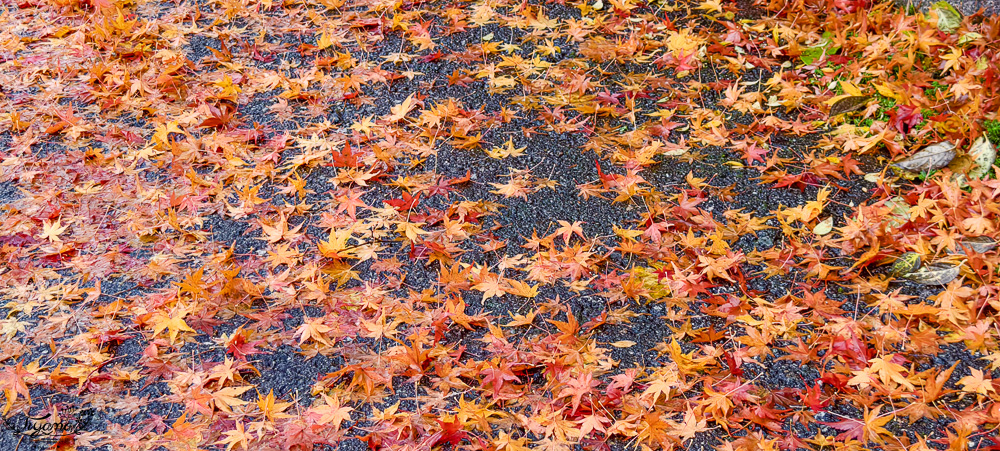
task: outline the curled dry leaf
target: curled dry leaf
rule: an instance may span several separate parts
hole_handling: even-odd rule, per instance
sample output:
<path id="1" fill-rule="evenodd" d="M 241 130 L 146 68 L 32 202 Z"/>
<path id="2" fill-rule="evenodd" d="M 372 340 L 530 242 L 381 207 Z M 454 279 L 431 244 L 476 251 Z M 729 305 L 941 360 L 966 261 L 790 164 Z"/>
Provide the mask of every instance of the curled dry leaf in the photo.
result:
<path id="1" fill-rule="evenodd" d="M 989 139 L 984 136 L 976 140 L 971 147 L 969 151 L 969 155 L 972 159 L 973 167 L 968 171 L 969 178 L 982 179 L 987 175 L 993 164 L 997 156 L 995 146 L 991 143 Z"/>
<path id="2" fill-rule="evenodd" d="M 956 157 L 955 144 L 950 141 L 944 141 L 926 147 L 912 156 L 893 164 L 897 168 L 912 172 L 933 171 L 946 166 Z"/>
<path id="3" fill-rule="evenodd" d="M 919 253 L 913 252 L 906 252 L 896 259 L 890 270 L 890 275 L 896 277 L 900 277 L 916 271 L 921 267 L 921 257 Z"/>
<path id="4" fill-rule="evenodd" d="M 748 429 L 756 442 L 803 446 L 798 431 L 839 431 L 813 444 L 853 443 L 858 448 L 890 448 L 902 423 L 957 423 L 952 446 L 996 433 L 1000 394 L 985 373 L 954 382 L 982 363 L 970 358 L 951 367 L 926 357 L 958 341 L 971 352 L 994 352 L 1000 331 L 989 322 L 1000 263 L 1000 241 L 996 180 L 976 181 L 970 171 L 993 162 L 973 141 L 982 133 L 1000 145 L 994 66 L 1000 39 L 991 19 L 977 17 L 948 35 L 935 28 L 939 17 L 860 1 L 686 2 L 617 0 L 446 2 L 388 1 L 190 2 L 173 15 L 159 2 L 95 0 L 18 0 L 18 21 L 0 46 L 0 134 L 11 134 L 0 147 L 0 262 L 0 291 L 9 314 L 0 317 L 0 386 L 7 414 L 44 410 L 51 391 L 68 410 L 124 402 L 153 422 L 135 431 L 94 423 L 85 436 L 94 443 L 153 440 L 164 449 L 314 449 L 317 443 L 350 442 L 389 449 L 501 447 L 558 449 L 627 442 L 644 449 L 687 447 L 706 439 L 728 449 L 745 445 Z M 883 147 L 901 160 L 947 138 L 957 145 L 948 172 L 971 180 L 965 190 L 941 179 L 905 187 L 867 158 Z M 929 304 L 929 290 L 900 290 L 904 276 L 951 288 Z M 135 396 L 139 385 L 176 385 L 186 396 Z M 400 383 L 429 401 L 385 404 Z M 224 355 L 178 351 L 223 336 Z M 125 339 L 142 351 L 142 359 L 108 359 Z M 963 386 L 982 400 L 976 406 L 949 392 Z M 917 429 L 909 442 L 928 440 L 931 430 Z M 36 345 L 44 343 L 52 358 L 39 360 Z M 116 281 L 83 289 L 80 280 Z M 833 131 L 821 119 L 848 123 Z M 866 303 L 885 315 L 861 312 Z M 778 15 L 767 3 L 787 5 Z"/>
<path id="5" fill-rule="evenodd" d="M 831 117 L 863 109 L 867 104 L 870 99 L 870 96 L 848 96 L 836 101 L 831 107 L 829 115 Z"/>
<path id="6" fill-rule="evenodd" d="M 932 263 L 914 272 L 908 273 L 904 277 L 916 283 L 924 285 L 944 285 L 955 279 L 960 274 L 960 266 L 941 263 Z"/>
<path id="7" fill-rule="evenodd" d="M 986 236 L 974 237 L 966 238 L 960 241 L 960 246 L 979 254 L 985 253 L 997 247 L 997 244 L 995 240 Z"/>

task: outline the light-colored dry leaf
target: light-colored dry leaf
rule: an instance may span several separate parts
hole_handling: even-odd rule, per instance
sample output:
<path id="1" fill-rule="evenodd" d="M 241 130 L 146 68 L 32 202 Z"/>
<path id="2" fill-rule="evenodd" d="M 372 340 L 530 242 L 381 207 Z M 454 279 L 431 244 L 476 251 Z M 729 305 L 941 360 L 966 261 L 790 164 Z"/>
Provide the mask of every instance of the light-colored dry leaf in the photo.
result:
<path id="1" fill-rule="evenodd" d="M 911 172 L 933 171 L 947 166 L 956 156 L 955 144 L 950 141 L 944 141 L 926 147 L 912 156 L 893 164 L 896 167 Z"/>
<path id="2" fill-rule="evenodd" d="M 980 236 L 976 237 L 971 237 L 960 240 L 960 246 L 968 249 L 976 253 L 982 254 L 990 251 L 997 247 L 996 241 L 992 238 L 987 236 Z"/>
<path id="3" fill-rule="evenodd" d="M 831 232 L 833 228 L 833 217 L 829 217 L 822 221 L 813 228 L 813 234 L 820 236 L 825 235 Z"/>
<path id="4" fill-rule="evenodd" d="M 997 155 L 995 146 L 991 143 L 989 139 L 984 136 L 976 140 L 971 147 L 968 153 L 972 160 L 973 164 L 967 175 L 971 178 L 978 179 L 984 178 L 992 167 Z"/>
<path id="5" fill-rule="evenodd" d="M 914 272 L 906 274 L 905 278 L 922 285 L 944 285 L 955 279 L 960 273 L 960 266 L 939 263 L 935 263 L 926 266 Z"/>

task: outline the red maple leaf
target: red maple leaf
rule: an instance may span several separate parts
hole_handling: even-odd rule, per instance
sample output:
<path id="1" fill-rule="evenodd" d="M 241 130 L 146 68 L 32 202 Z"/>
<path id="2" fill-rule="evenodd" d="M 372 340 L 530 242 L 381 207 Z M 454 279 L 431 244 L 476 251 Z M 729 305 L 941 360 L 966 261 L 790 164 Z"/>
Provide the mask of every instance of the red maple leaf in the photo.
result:
<path id="1" fill-rule="evenodd" d="M 889 111 L 890 121 L 894 128 L 901 133 L 906 134 L 914 127 L 922 122 L 924 118 L 919 108 L 904 105 L 900 105 L 895 109 Z"/>
<path id="2" fill-rule="evenodd" d="M 402 192 L 402 198 L 398 199 L 392 199 L 384 200 L 385 203 L 396 208 L 401 211 L 408 211 L 415 207 L 419 202 L 420 197 L 422 196 L 422 192 L 417 194 L 415 197 L 406 192 Z"/>
<path id="3" fill-rule="evenodd" d="M 744 372 L 736 362 L 735 358 L 731 352 L 726 351 L 723 355 L 725 361 L 730 370 L 731 374 L 738 377 L 743 376 Z"/>
<path id="4" fill-rule="evenodd" d="M 615 185 L 616 180 L 615 179 L 614 174 L 605 174 L 602 170 L 599 160 L 595 159 L 595 165 L 596 165 L 599 178 L 601 181 L 604 188 L 607 189 Z"/>
<path id="5" fill-rule="evenodd" d="M 465 176 L 458 178 L 453 178 L 439 177 L 436 183 L 430 186 L 428 190 L 428 196 L 439 195 L 443 195 L 447 196 L 448 193 L 455 190 L 453 186 L 471 181 L 471 170 L 468 170 Z"/>
<path id="6" fill-rule="evenodd" d="M 352 168 L 356 168 L 360 166 L 360 163 L 358 157 L 359 153 L 353 153 L 349 141 L 339 153 L 335 152 L 332 154 L 334 162 L 333 167 Z"/>
<path id="7" fill-rule="evenodd" d="M 462 440 L 468 437 L 468 433 L 464 431 L 462 423 L 456 418 L 449 421 L 443 421 L 439 419 L 434 419 L 443 429 L 434 435 L 438 436 L 433 442 L 432 446 L 436 446 L 444 443 L 448 443 L 454 446 L 458 445 Z"/>
<path id="8" fill-rule="evenodd" d="M 488 363 L 488 367 L 484 369 L 479 373 L 484 376 L 482 381 L 484 387 L 488 384 L 492 385 L 493 397 L 498 397 L 503 386 L 508 382 L 512 382 L 521 383 L 520 379 L 514 374 L 512 368 L 513 364 L 509 362 L 503 362 L 498 365 L 495 360 Z"/>
<path id="9" fill-rule="evenodd" d="M 801 400 L 807 405 L 808 405 L 813 412 L 819 412 L 825 409 L 825 407 L 829 405 L 830 400 L 828 398 L 824 400 L 821 399 L 822 391 L 822 382 L 817 382 L 812 386 L 806 385 L 805 393 L 799 393 Z"/>
<path id="10" fill-rule="evenodd" d="M 250 335 L 250 330 L 238 329 L 233 335 L 227 343 L 226 351 L 236 359 L 245 361 L 247 356 L 262 353 L 256 347 L 264 344 L 264 340 L 257 340 L 250 342 L 246 341 Z"/>
<path id="11" fill-rule="evenodd" d="M 766 157 L 769 151 L 769 150 L 759 147 L 754 143 L 752 143 L 744 149 L 744 158 L 748 165 L 752 166 L 755 161 L 759 162 L 763 165 L 766 163 L 763 157 Z"/>

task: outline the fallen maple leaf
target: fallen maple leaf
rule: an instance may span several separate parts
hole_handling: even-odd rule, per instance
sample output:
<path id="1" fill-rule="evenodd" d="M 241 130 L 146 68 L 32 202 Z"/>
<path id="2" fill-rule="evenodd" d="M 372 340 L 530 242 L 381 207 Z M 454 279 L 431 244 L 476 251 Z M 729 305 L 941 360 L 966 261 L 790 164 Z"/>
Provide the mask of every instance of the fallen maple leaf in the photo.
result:
<path id="1" fill-rule="evenodd" d="M 61 226 L 61 219 L 57 219 L 53 222 L 47 220 L 43 220 L 43 230 L 37 237 L 42 239 L 46 239 L 51 242 L 59 242 L 63 241 L 59 237 L 69 226 Z"/>
<path id="2" fill-rule="evenodd" d="M 253 387 L 248 385 L 249 386 L 233 387 L 226 387 L 216 391 L 211 395 L 214 402 L 215 407 L 224 412 L 231 414 L 233 413 L 232 408 L 234 406 L 239 406 L 247 404 L 248 402 L 241 399 L 238 397 Z"/>
<path id="3" fill-rule="evenodd" d="M 17 362 L 16 366 L 4 365 L 4 369 L 0 374 L 0 387 L 2 387 L 6 401 L 3 412 L 5 416 L 19 396 L 23 396 L 27 402 L 31 403 L 31 398 L 27 382 L 27 378 L 31 373 L 24 369 L 21 362 Z"/>
<path id="4" fill-rule="evenodd" d="M 183 318 L 190 313 L 189 307 L 179 305 L 170 316 L 162 312 L 157 312 L 152 316 L 153 335 L 159 335 L 163 330 L 167 330 L 171 345 L 175 342 L 178 334 L 183 331 L 191 332 L 195 332 L 194 329 L 190 328 Z"/>
<path id="5" fill-rule="evenodd" d="M 338 398 L 329 396 L 324 393 L 320 396 L 324 404 L 311 406 L 306 413 L 315 419 L 316 424 L 321 425 L 328 425 L 336 430 L 340 430 L 341 424 L 345 421 L 351 421 L 351 417 L 350 413 L 354 410 L 352 407 L 342 406 Z"/>
<path id="6" fill-rule="evenodd" d="M 681 439 L 685 441 L 693 439 L 697 434 L 708 430 L 707 424 L 707 420 L 703 418 L 699 419 L 693 410 L 687 410 L 682 421 L 678 426 L 675 432 Z"/>
<path id="7" fill-rule="evenodd" d="M 993 379 L 986 377 L 985 371 L 975 368 L 971 368 L 971 375 L 961 378 L 957 383 L 962 386 L 962 391 L 966 393 L 974 393 L 978 395 L 987 396 L 991 392 L 997 392 L 993 384 Z"/>

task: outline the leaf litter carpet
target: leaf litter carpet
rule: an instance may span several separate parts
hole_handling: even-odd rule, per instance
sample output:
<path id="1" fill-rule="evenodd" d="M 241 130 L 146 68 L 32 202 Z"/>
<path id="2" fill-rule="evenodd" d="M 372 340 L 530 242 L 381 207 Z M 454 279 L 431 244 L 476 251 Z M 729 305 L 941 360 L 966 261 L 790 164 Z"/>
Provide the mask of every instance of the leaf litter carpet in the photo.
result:
<path id="1" fill-rule="evenodd" d="M 4 399 L 0 449 L 227 450 L 389 449 L 550 450 L 687 449 L 708 450 L 1000 449 L 1000 376 L 996 157 L 1000 20 L 936 5 L 926 12 L 862 0 L 750 1 L 274 1 L 19 0 L 6 2 L 0 20 L 0 198 L 0 384 Z"/>

